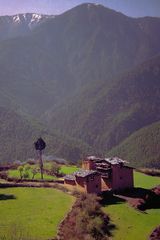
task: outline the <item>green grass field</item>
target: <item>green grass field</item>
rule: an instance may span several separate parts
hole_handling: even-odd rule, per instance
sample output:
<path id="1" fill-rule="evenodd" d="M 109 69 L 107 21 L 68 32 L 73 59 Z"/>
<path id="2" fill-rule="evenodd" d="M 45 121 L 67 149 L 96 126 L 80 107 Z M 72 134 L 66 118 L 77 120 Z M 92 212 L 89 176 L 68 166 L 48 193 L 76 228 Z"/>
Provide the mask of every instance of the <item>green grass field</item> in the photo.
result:
<path id="1" fill-rule="evenodd" d="M 3 235 L 11 229 L 14 224 L 21 227 L 24 232 L 31 232 L 31 234 L 35 239 L 44 240 L 55 236 L 58 225 L 72 205 L 74 201 L 74 198 L 57 190 L 53 189 L 18 188 L 10 188 L 6 189 L 0 189 L 1 198 L 0 203 L 0 240 Z M 112 232 L 113 236 L 112 237 L 113 240 L 147 240 L 149 235 L 155 227 L 159 225 L 160 221 L 160 209 L 154 209 L 148 210 L 144 213 L 138 211 L 128 205 L 128 203 L 122 202 L 118 202 L 115 204 L 109 204 L 104 207 L 104 211 L 110 216 L 112 222 L 117 227 Z M 152 177 L 135 171 L 134 176 L 135 187 L 140 187 L 148 189 L 152 188 L 160 183 L 160 177 Z M 63 173 L 68 174 L 78 170 L 78 168 L 74 166 L 65 166 L 65 165 L 60 168 Z M 10 194 L 14 195 L 16 199 L 1 200 L 4 198 L 2 195 Z M 19 174 L 17 170 L 12 171 L 12 176 L 18 174 Z M 10 240 L 8 237 L 4 240 Z M 26 240 L 30 240 L 29 236 Z"/>
<path id="2" fill-rule="evenodd" d="M 80 169 L 79 168 L 75 166 L 71 166 L 63 165 L 62 164 L 61 169 L 60 171 L 65 174 L 71 174 L 76 171 Z"/>
<path id="3" fill-rule="evenodd" d="M 77 166 L 71 165 L 61 165 L 61 167 L 60 172 L 64 174 L 71 174 L 79 169 Z M 51 168 L 52 164 L 52 162 L 45 162 L 44 164 L 44 168 L 49 170 Z"/>
<path id="4" fill-rule="evenodd" d="M 75 166 L 72 166 L 62 165 L 60 171 L 61 173 L 66 174 L 70 174 L 78 170 L 79 169 Z M 8 175 L 9 173 L 9 177 L 16 178 L 20 178 L 20 174 L 19 170 L 9 170 Z M 44 174 L 44 179 L 47 180 L 55 180 L 58 179 L 54 176 L 52 176 L 45 174 Z M 49 170 L 51 167 L 51 163 L 45 163 L 44 166 L 45 169 Z M 40 173 L 37 173 L 34 178 L 34 179 L 38 180 L 42 178 L 41 177 Z M 29 172 L 29 178 L 27 179 L 32 179 L 32 174 L 31 169 L 27 172 Z M 30 168 L 34 167 L 35 166 L 30 166 Z M 38 168 L 38 165 L 37 166 Z"/>
<path id="5" fill-rule="evenodd" d="M 160 224 L 160 209 L 152 209 L 145 212 L 147 213 L 142 213 L 134 209 L 124 202 L 117 202 L 119 203 L 113 205 L 111 204 L 105 207 L 104 206 L 104 211 L 109 215 L 112 221 L 112 223 L 116 225 L 116 229 L 112 232 L 113 234 L 113 240 L 143 240 L 148 239 L 149 234 L 151 233 L 154 228 Z M 148 176 L 137 172 L 134 173 L 135 187 L 151 188 L 159 184 L 160 184 L 160 178 Z"/>
<path id="6" fill-rule="evenodd" d="M 10 232 L 13 227 L 17 226 L 18 229 L 22 229 L 24 233 L 30 233 L 26 239 L 34 238 L 40 240 L 42 239 L 45 240 L 52 238 L 56 235 L 58 225 L 70 209 L 74 201 L 73 197 L 62 192 L 58 190 L 53 189 L 23 188 L 10 188 L 6 189 L 0 189 L 0 239 L 9 232 Z M 7 197 L 7 195 L 13 195 L 16 199 L 8 199 L 11 197 Z M 6 235 L 6 240 L 10 239 Z"/>
<path id="7" fill-rule="evenodd" d="M 135 172 L 134 175 L 134 179 L 135 187 L 140 187 L 148 189 L 152 188 L 158 185 L 160 185 L 160 177 L 154 177 L 144 174 L 143 174 L 139 172 Z"/>
<path id="8" fill-rule="evenodd" d="M 16 178 L 16 179 L 20 178 L 20 174 L 18 170 L 9 170 L 8 175 L 9 173 L 9 177 Z M 58 179 L 54 176 L 51 176 L 46 174 L 44 174 L 44 180 L 55 180 Z M 39 180 L 41 179 L 41 177 L 40 173 L 37 173 L 34 178 L 34 179 Z M 29 172 L 29 178 L 27 179 L 32 179 L 32 174 L 30 170 Z"/>

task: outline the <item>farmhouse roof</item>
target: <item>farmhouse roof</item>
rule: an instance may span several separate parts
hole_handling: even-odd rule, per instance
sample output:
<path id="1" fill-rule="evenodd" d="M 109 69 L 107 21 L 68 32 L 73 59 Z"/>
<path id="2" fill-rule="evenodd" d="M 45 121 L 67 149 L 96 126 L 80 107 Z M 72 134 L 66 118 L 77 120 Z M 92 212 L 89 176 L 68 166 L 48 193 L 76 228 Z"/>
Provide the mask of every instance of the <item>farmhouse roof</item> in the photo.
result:
<path id="1" fill-rule="evenodd" d="M 69 174 L 70 175 L 66 175 L 64 178 L 64 179 L 69 180 L 75 181 L 76 179 L 75 175 L 73 174 Z"/>
<path id="2" fill-rule="evenodd" d="M 128 162 L 117 157 L 112 157 L 110 158 L 105 158 L 105 161 L 111 164 L 112 165 L 116 165 L 122 163 L 126 163 Z"/>
<path id="3" fill-rule="evenodd" d="M 75 176 L 82 177 L 84 177 L 97 173 L 97 171 L 90 170 L 86 170 L 80 169 L 80 170 L 75 172 L 75 174 L 74 172 Z"/>
<path id="4" fill-rule="evenodd" d="M 128 163 L 128 162 L 117 157 L 103 158 L 98 157 L 94 156 L 89 156 L 88 155 L 87 160 L 91 160 L 95 162 L 102 162 L 103 161 L 108 163 L 112 165 L 114 165 L 122 163 Z"/>
<path id="5" fill-rule="evenodd" d="M 88 156 L 87 159 L 90 160 L 96 160 L 98 158 L 95 156 Z"/>
<path id="6" fill-rule="evenodd" d="M 96 161 L 104 160 L 104 158 L 102 158 L 94 156 L 89 156 L 85 159 L 87 160 Z"/>
<path id="7" fill-rule="evenodd" d="M 86 177 L 90 175 L 98 173 L 96 172 L 98 171 L 89 170 L 85 170 L 81 169 L 77 171 L 72 174 L 66 175 L 64 178 L 64 179 L 69 180 L 76 180 L 76 176 L 79 177 Z"/>

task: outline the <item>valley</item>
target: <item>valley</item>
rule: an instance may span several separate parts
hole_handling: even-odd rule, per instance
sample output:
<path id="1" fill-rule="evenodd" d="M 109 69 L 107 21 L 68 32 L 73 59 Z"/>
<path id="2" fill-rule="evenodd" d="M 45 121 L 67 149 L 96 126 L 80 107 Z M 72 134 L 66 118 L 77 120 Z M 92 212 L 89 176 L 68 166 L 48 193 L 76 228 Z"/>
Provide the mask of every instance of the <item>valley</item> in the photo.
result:
<path id="1" fill-rule="evenodd" d="M 159 240 L 160 208 L 160 63 L 160 18 L 148 16 L 142 17 L 132 17 L 97 3 L 89 3 L 79 1 L 83 3 L 58 14 L 53 14 L 49 11 L 43 14 L 36 11 L 21 12 L 10 15 L 0 16 L 0 240 L 134 240 Z"/>
<path id="2" fill-rule="evenodd" d="M 160 38 L 159 31 L 160 22 L 159 18 L 146 17 L 134 19 L 103 6 L 82 4 L 60 15 L 54 16 L 27 14 L 10 16 L 8 21 L 6 16 L 1 17 L 0 25 L 2 29 L 1 34 L 4 38 L 0 38 L 0 101 L 1 111 L 0 120 L 12 127 L 8 117 L 4 120 L 3 111 L 12 112 L 14 123 L 15 117 L 22 121 L 21 130 L 16 129 L 10 138 L 7 130 L 0 139 L 4 141 L 4 148 L 1 152 L 0 161 L 27 160 L 29 151 L 24 149 L 20 140 L 19 134 L 23 136 L 27 134 L 26 129 L 33 129 L 34 137 L 41 134 L 53 143 L 48 145 L 47 152 L 64 158 L 75 163 L 86 154 L 100 154 L 108 156 L 114 153 L 120 154 L 131 162 L 131 166 L 146 167 L 159 167 L 159 153 L 155 144 L 151 146 L 152 150 L 148 151 L 145 146 L 140 153 L 136 148 L 136 144 L 133 143 L 133 151 L 126 152 L 128 141 L 134 141 L 134 135 L 139 131 L 139 139 L 144 139 L 146 134 L 151 130 L 151 124 L 155 124 L 154 131 L 158 133 L 159 109 L 158 105 L 160 93 L 159 77 L 160 73 L 159 42 Z M 29 145 L 30 152 L 29 156 L 33 156 L 31 138 Z M 153 134 L 152 141 L 157 142 L 160 138 Z M 10 149 L 6 150 L 5 142 L 10 141 Z M 35 28 L 29 28 L 31 21 Z M 16 145 L 12 140 L 17 138 Z M 14 156 L 11 160 L 11 151 Z M 42 130 L 38 131 L 36 125 Z M 15 19 L 20 19 L 16 24 Z M 126 150 L 116 150 L 122 148 Z"/>

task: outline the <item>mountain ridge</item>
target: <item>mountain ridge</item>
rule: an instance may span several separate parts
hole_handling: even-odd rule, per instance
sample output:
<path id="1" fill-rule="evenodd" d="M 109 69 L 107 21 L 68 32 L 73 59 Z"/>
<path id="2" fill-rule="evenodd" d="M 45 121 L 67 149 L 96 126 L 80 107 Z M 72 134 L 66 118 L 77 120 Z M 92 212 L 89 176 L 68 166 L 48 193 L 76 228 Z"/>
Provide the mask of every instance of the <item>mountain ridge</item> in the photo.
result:
<path id="1" fill-rule="evenodd" d="M 44 153 L 48 155 L 52 154 L 58 157 L 63 157 L 70 162 L 74 162 L 79 160 L 82 156 L 92 151 L 90 147 L 86 144 L 81 141 L 64 135 L 60 135 L 59 133 L 50 131 L 43 125 L 37 121 L 28 116 L 23 113 L 18 113 L 10 109 L 7 109 L 3 107 L 0 107 L 0 143 L 1 147 L 0 156 L 0 163 L 8 162 L 12 162 L 17 160 L 21 161 L 25 161 L 30 158 L 34 158 L 36 154 L 35 152 L 34 145 L 35 140 L 41 136 L 46 142 L 47 146 Z"/>
<path id="2" fill-rule="evenodd" d="M 160 53 L 160 18 L 131 18 L 120 13 L 104 7 L 84 4 L 76 7 L 54 18 L 50 18 L 38 25 L 28 34 L 6 39 L 0 42 L 0 102 L 2 107 L 11 108 L 19 112 L 23 112 L 46 124 L 46 127 L 54 131 L 56 130 L 60 133 L 81 141 L 92 149 L 93 153 L 104 153 L 117 145 L 135 131 L 154 122 L 159 120 L 159 114 L 158 105 L 159 83 L 158 79 L 159 73 L 159 57 L 154 57 Z M 150 116 L 146 106 L 153 114 Z"/>
<path id="3" fill-rule="evenodd" d="M 52 126 L 56 128 L 63 129 L 65 133 L 81 139 L 100 151 L 108 151 L 134 132 L 146 125 L 154 123 L 160 119 L 160 115 L 158 102 L 160 101 L 160 84 L 159 80 L 160 72 L 160 55 L 147 61 L 130 72 L 127 73 L 123 76 L 108 89 L 103 85 L 96 97 L 95 93 L 91 91 L 91 97 L 88 91 L 83 95 L 77 96 L 73 103 L 72 102 L 61 109 L 54 111 L 53 119 L 50 121 Z M 152 115 L 149 113 L 152 112 Z"/>
<path id="4" fill-rule="evenodd" d="M 45 21 L 50 18 L 54 18 L 56 16 L 50 15 L 39 14 L 33 13 L 21 13 L 19 14 L 12 15 L 10 16 L 8 15 L 0 16 L 0 30 L 1 28 L 0 35 L 0 41 L 12 38 L 15 38 L 19 36 L 28 35 L 32 30 Z"/>

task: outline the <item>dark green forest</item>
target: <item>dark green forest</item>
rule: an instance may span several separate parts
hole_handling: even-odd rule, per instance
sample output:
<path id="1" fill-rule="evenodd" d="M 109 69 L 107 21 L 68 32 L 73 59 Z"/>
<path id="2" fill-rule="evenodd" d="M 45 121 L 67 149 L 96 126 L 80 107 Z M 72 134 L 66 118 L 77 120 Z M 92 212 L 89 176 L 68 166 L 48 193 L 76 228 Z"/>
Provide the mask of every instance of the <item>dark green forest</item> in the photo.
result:
<path id="1" fill-rule="evenodd" d="M 158 122 L 160 118 L 160 43 L 160 19 L 151 17 L 137 18 L 131 18 L 113 10 L 106 8 L 101 5 L 91 5 L 89 9 L 87 4 L 83 4 L 55 17 L 43 16 L 43 21 L 32 28 L 28 28 L 29 14 L 26 19 L 17 24 L 13 23 L 13 16 L 0 16 L 0 26 L 2 30 L 0 34 L 0 142 L 1 146 L 0 157 L 0 162 L 20 160 L 22 161 L 34 156 L 33 142 L 39 136 L 43 137 L 47 143 L 46 154 L 52 154 L 66 159 L 73 162 L 80 160 L 84 155 L 97 154 L 104 156 L 112 154 L 121 156 L 129 160 L 131 165 L 135 166 L 160 167 L 160 154 L 157 146 L 160 139 Z"/>

